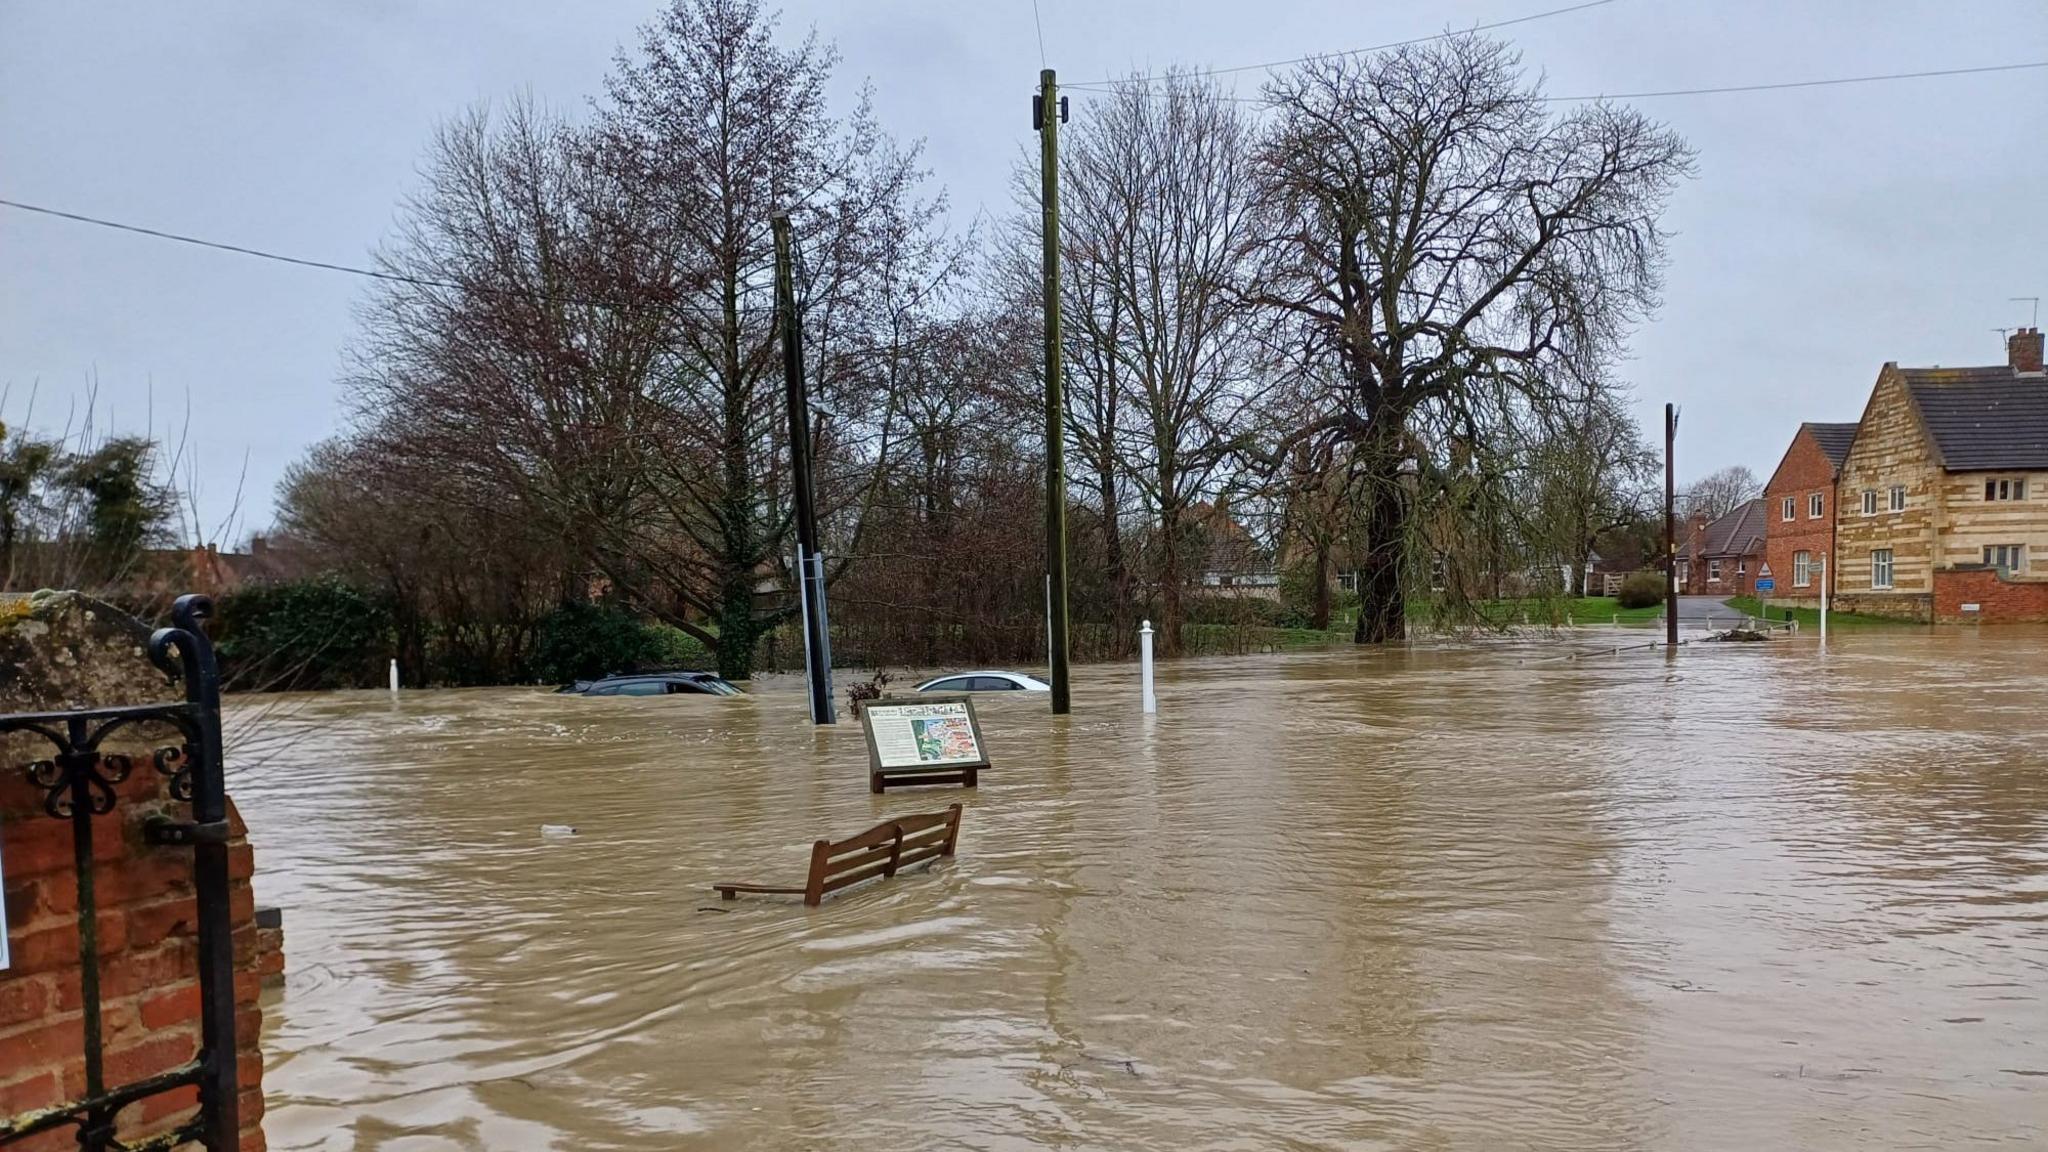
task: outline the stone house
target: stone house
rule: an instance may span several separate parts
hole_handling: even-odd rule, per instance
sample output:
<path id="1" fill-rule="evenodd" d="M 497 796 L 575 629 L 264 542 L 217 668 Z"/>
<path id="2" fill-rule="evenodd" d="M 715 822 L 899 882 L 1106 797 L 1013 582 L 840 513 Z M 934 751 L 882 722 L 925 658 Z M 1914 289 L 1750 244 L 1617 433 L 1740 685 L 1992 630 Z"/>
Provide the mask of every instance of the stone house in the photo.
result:
<path id="1" fill-rule="evenodd" d="M 1834 554 L 1839 477 L 1857 433 L 1857 423 L 1802 423 L 1767 485 L 1764 497 L 1767 533 L 1765 559 L 1774 587 L 1768 596 L 1772 602 L 1811 607 L 1818 606 L 1824 575 L 1820 559 Z M 1835 573 L 1825 573 L 1830 582 Z"/>
<path id="2" fill-rule="evenodd" d="M 1836 597 L 1841 610 L 1925 620 L 2048 620 L 2048 377 L 2043 374 L 2043 333 L 2025 327 L 2009 335 L 2007 364 L 1982 367 L 1912 369 L 1888 363 L 1882 367 L 1838 480 L 1841 501 L 1835 525 Z"/>
<path id="3" fill-rule="evenodd" d="M 1700 517 L 1688 519 L 1685 540 L 1678 553 L 1678 589 L 1681 594 L 1727 597 L 1750 594 L 1765 544 L 1764 500 L 1754 499 L 1709 522 Z"/>

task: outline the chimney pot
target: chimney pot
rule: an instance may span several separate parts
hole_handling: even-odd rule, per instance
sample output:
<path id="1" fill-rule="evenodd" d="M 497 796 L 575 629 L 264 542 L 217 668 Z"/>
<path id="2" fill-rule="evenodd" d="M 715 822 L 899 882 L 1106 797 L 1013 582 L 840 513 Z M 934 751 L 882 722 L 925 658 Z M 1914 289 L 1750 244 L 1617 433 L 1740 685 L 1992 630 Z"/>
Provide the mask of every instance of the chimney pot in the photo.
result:
<path id="1" fill-rule="evenodd" d="M 2044 370 L 2044 341 L 2042 332 L 2037 327 L 2024 327 L 2016 330 L 2007 338 L 2009 363 L 2013 371 L 2020 373 L 2042 374 Z"/>

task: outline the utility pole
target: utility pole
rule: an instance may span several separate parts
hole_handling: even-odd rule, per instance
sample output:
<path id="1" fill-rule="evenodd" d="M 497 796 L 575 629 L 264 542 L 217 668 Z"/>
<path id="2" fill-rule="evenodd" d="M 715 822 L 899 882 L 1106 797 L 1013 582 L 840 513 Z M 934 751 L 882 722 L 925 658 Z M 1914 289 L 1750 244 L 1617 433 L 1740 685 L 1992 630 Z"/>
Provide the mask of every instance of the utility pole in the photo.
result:
<path id="1" fill-rule="evenodd" d="M 1674 405 L 1668 402 L 1665 407 L 1665 496 L 1664 505 L 1666 560 L 1665 566 L 1666 586 L 1666 645 L 1674 651 L 1678 643 L 1678 596 L 1676 576 L 1675 474 L 1673 456 L 1678 415 Z"/>
<path id="2" fill-rule="evenodd" d="M 800 321 L 795 298 L 791 227 L 787 214 L 778 214 L 771 219 L 775 252 L 775 284 L 784 362 L 797 538 L 796 568 L 805 639 L 806 669 L 813 724 L 836 724 L 836 712 L 832 699 L 828 616 L 826 612 L 824 570 L 817 543 L 807 400 Z"/>
<path id="3" fill-rule="evenodd" d="M 1045 354 L 1045 424 L 1047 476 L 1045 530 L 1049 663 L 1052 713 L 1067 714 L 1070 709 L 1067 573 L 1065 517 L 1066 481 L 1064 469 L 1062 353 L 1060 300 L 1058 189 L 1058 127 L 1066 112 L 1066 100 L 1058 95 L 1055 70 L 1042 69 L 1040 91 L 1034 101 L 1034 126 L 1041 136 L 1042 182 L 1042 244 Z"/>

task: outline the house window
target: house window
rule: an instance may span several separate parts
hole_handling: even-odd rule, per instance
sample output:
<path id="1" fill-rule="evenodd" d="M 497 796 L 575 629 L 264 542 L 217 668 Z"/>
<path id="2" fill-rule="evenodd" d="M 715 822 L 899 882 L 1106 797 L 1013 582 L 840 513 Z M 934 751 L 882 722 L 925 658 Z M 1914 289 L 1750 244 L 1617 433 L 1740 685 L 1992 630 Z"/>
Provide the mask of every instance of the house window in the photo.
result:
<path id="1" fill-rule="evenodd" d="M 2020 544 L 1986 545 L 1983 550 L 1984 563 L 1995 567 L 2006 573 L 2023 572 L 2025 568 L 2024 545 Z"/>
<path id="2" fill-rule="evenodd" d="M 1906 488 L 1902 485 L 1895 485 L 1890 488 L 1889 495 L 1889 511 L 1894 512 L 1902 512 L 1906 506 Z"/>
<path id="3" fill-rule="evenodd" d="M 1893 551 L 1889 549 L 1877 549 L 1870 552 L 1871 585 L 1872 589 L 1890 589 L 1893 585 Z"/>
<path id="4" fill-rule="evenodd" d="M 1812 580 L 1812 569 L 1811 554 L 1807 551 L 1802 550 L 1794 552 L 1793 561 L 1793 586 L 1798 587 L 1810 587 Z"/>
<path id="5" fill-rule="evenodd" d="M 1867 516 L 1875 515 L 1877 511 L 1877 493 L 1873 488 L 1862 492 L 1862 513 Z"/>
<path id="6" fill-rule="evenodd" d="M 1711 582 L 1719 582 L 1721 578 L 1721 561 L 1718 559 L 1708 559 L 1708 580 Z"/>
<path id="7" fill-rule="evenodd" d="M 1817 520 L 1823 516 L 1824 508 L 1823 493 L 1816 492 L 1809 495 L 1808 502 L 1808 518 Z"/>
<path id="8" fill-rule="evenodd" d="M 1739 577 L 1745 576 L 1747 571 L 1745 559 L 1738 559 L 1736 571 L 1736 575 Z"/>
<path id="9" fill-rule="evenodd" d="M 1688 582 L 1689 578 L 1689 561 L 1681 560 L 1676 563 L 1676 582 L 1682 586 Z"/>
<path id="10" fill-rule="evenodd" d="M 1790 522 L 1796 520 L 1796 498 L 1792 496 L 1786 496 L 1782 498 L 1781 511 L 1781 517 L 1783 521 Z"/>
<path id="11" fill-rule="evenodd" d="M 2017 501 L 2026 499 L 2026 480 L 2023 478 L 1986 480 L 1985 485 L 1985 501 Z"/>

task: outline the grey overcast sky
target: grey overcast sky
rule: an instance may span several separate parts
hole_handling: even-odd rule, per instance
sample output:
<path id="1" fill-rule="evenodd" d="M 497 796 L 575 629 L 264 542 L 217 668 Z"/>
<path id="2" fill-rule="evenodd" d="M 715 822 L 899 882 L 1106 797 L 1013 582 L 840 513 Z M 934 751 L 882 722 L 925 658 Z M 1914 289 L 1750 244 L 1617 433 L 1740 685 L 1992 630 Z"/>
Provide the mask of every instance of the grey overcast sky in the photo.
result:
<path id="1" fill-rule="evenodd" d="M 2048 294 L 2048 69 L 1829 88 L 1639 100 L 1698 147 L 1700 176 L 1677 195 L 1666 222 L 1676 233 L 1664 309 L 1637 334 L 1626 370 L 1648 431 L 1665 399 L 1683 404 L 1680 478 L 1737 463 L 1767 476 L 1800 419 L 1855 420 L 1880 363 L 1994 363 L 2004 356 L 1995 328 L 2028 322 L 2029 308 L 2008 298 Z M 0 0 L 0 196 L 327 261 L 360 264 L 387 233 L 434 124 L 469 105 L 524 91 L 580 115 L 612 59 L 661 0 L 365 0 L 329 3 Z M 35 424 L 54 429 L 96 381 L 101 422 L 124 432 L 181 421 L 188 402 L 207 531 L 227 515 L 246 455 L 248 495 L 238 535 L 268 524 L 278 477 L 343 418 L 336 378 L 364 281 L 0 209 L 0 421 L 21 422 L 35 390 Z M 2048 61 L 2048 4 L 2038 0 L 1620 0 L 1503 30 L 1553 94 L 1616 93 Z M 1025 144 L 1040 52 L 1030 0 L 787 0 L 784 35 L 814 29 L 841 49 L 841 108 L 870 80 L 881 118 L 899 138 L 924 140 L 933 183 L 949 191 L 958 222 L 1008 207 L 1007 172 Z M 1045 57 L 1070 82 L 1181 62 L 1223 68 L 1380 43 L 1560 8 L 1570 0 L 1176 0 L 1040 0 Z M 1235 76 L 1239 92 L 1255 94 L 1259 73 Z"/>

